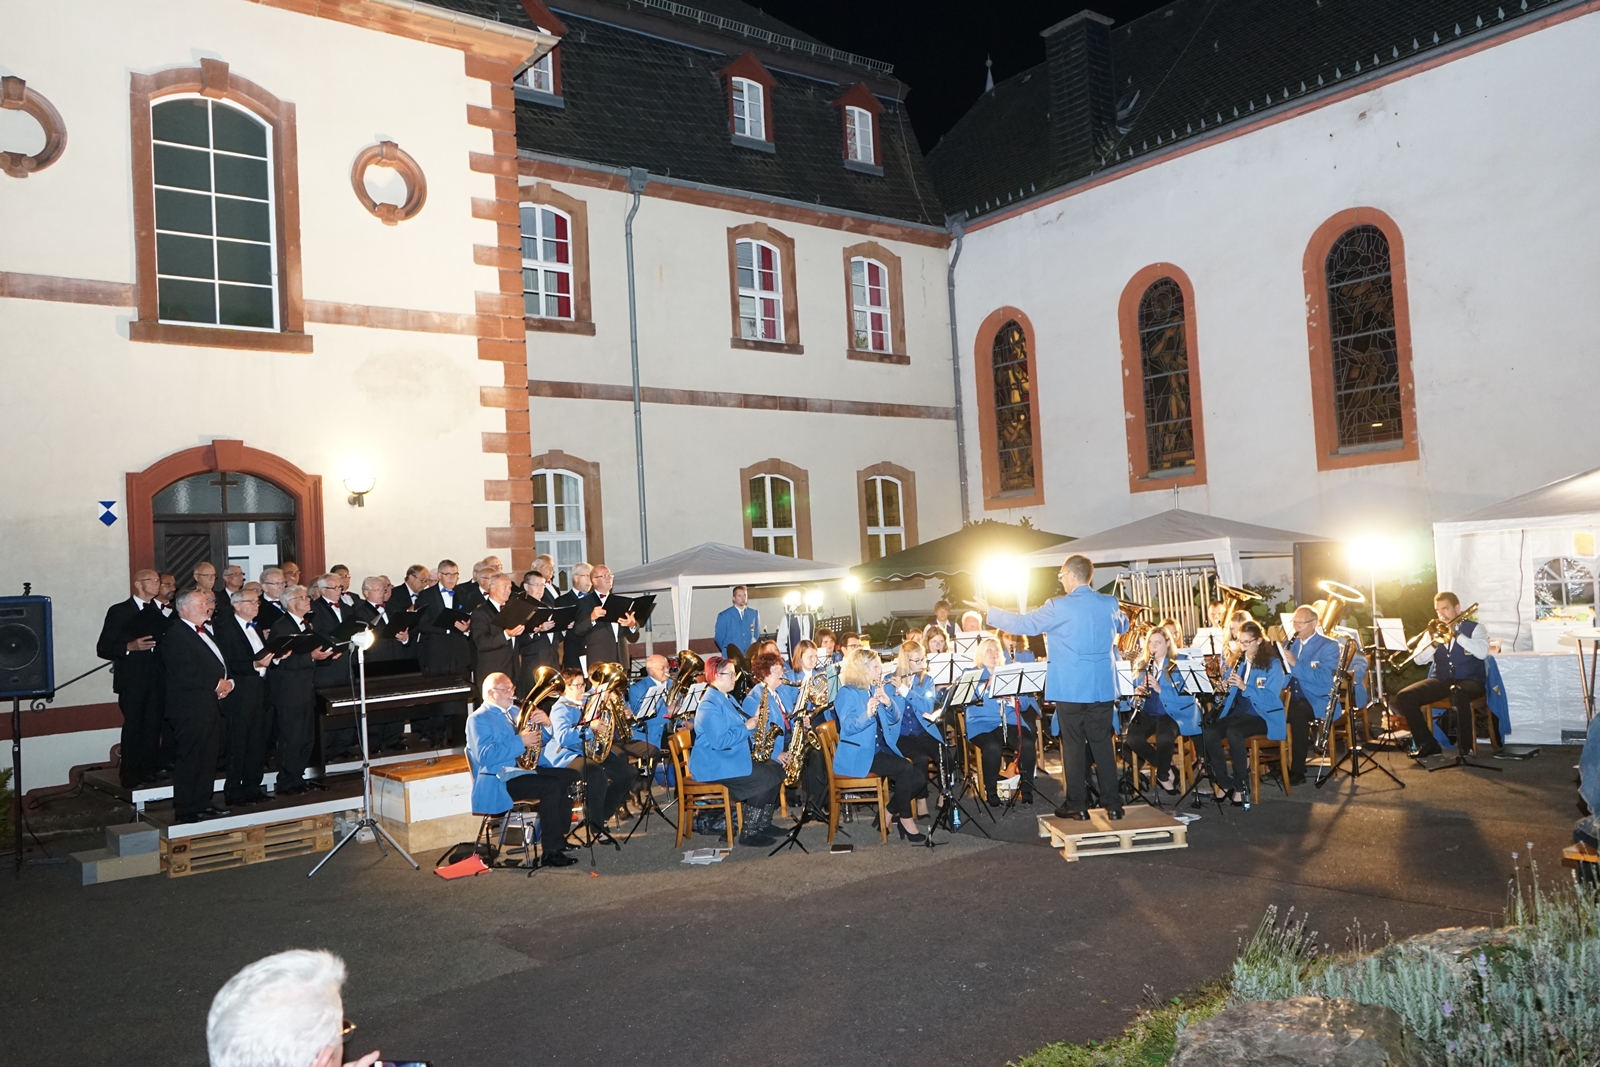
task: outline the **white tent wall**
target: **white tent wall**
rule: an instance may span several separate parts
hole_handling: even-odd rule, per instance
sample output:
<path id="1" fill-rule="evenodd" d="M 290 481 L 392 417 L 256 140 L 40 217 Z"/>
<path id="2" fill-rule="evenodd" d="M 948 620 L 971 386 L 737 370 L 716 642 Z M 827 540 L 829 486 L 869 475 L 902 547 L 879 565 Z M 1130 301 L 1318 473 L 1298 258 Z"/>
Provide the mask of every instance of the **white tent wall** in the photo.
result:
<path id="1" fill-rule="evenodd" d="M 1434 524 L 1438 588 L 1455 592 L 1466 606 L 1478 602 L 1477 618 L 1487 626 L 1491 635 L 1500 638 L 1506 650 L 1526 651 L 1533 650 L 1533 624 L 1536 614 L 1534 577 L 1539 563 L 1550 558 L 1578 556 L 1577 540 L 1587 537 L 1592 547 L 1600 521 L 1600 512 L 1584 523 L 1558 526 L 1523 526 L 1500 522 L 1459 522 Z"/>

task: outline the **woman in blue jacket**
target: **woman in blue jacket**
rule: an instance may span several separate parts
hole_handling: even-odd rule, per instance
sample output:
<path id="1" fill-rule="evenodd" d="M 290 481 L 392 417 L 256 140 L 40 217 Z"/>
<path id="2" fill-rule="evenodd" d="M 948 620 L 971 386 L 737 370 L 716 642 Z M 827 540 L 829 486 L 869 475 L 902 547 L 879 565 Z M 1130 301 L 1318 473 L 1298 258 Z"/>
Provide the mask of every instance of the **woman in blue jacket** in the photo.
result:
<path id="1" fill-rule="evenodd" d="M 1260 624 L 1250 620 L 1239 627 L 1240 657 L 1227 678 L 1228 693 L 1218 723 L 1204 728 L 1203 741 L 1214 783 L 1217 799 L 1229 796 L 1234 806 L 1244 806 L 1243 791 L 1248 783 L 1248 737 L 1264 735 L 1270 740 L 1285 740 L 1287 724 L 1281 694 L 1287 682 L 1287 674 L 1273 645 L 1265 640 Z M 1225 738 L 1231 760 L 1231 772 L 1222 750 Z"/>
<path id="2" fill-rule="evenodd" d="M 833 763 L 834 774 L 841 777 L 863 777 L 874 775 L 888 779 L 892 788 L 887 810 L 898 819 L 899 838 L 921 844 L 925 839 L 914 817 L 913 801 L 927 794 L 927 776 L 910 760 L 902 756 L 898 747 L 902 718 L 894 700 L 887 694 L 881 678 L 881 659 L 871 648 L 856 648 L 841 664 L 840 686 L 834 702 L 841 732 Z"/>
<path id="3" fill-rule="evenodd" d="M 750 737 L 759 720 L 754 714 L 747 718 L 731 695 L 738 679 L 737 667 L 725 657 L 713 655 L 705 660 L 705 675 L 709 686 L 695 714 L 694 743 L 690 753 L 689 772 L 695 781 L 725 786 L 732 801 L 745 803 L 745 815 L 739 843 L 750 846 L 772 845 L 776 839 L 769 831 L 784 770 L 773 760 L 757 762 L 752 759 Z"/>
<path id="4" fill-rule="evenodd" d="M 1126 734 L 1128 747 L 1155 768 L 1155 782 L 1169 795 L 1177 795 L 1177 774 L 1172 762 L 1178 736 L 1195 736 L 1200 734 L 1200 717 L 1195 698 L 1189 694 L 1171 656 L 1171 641 L 1167 629 L 1159 627 L 1147 632 L 1144 642 L 1144 654 L 1135 666 L 1140 682 L 1134 694 L 1143 697 L 1141 715 Z M 1148 739 L 1153 732 L 1154 744 Z"/>
<path id="5" fill-rule="evenodd" d="M 939 728 L 928 722 L 926 717 L 938 704 L 939 694 L 931 676 L 926 672 L 926 654 L 921 643 L 915 640 L 908 640 L 900 646 L 894 673 L 886 688 L 900 719 L 899 736 L 896 747 L 899 752 L 931 777 L 937 773 L 942 736 Z M 946 754 L 947 761 L 956 758 L 952 750 Z"/>
<path id="6" fill-rule="evenodd" d="M 1017 753 L 1020 776 L 1019 795 L 1021 804 L 1032 804 L 1036 756 L 1033 730 L 1020 712 L 1015 698 L 988 696 L 992 673 L 1004 664 L 1004 654 L 999 639 L 988 637 L 979 642 L 975 652 L 975 665 L 983 669 L 977 698 L 964 709 L 967 739 L 979 748 L 986 796 L 992 801 L 996 798 L 1003 746 L 1012 746 Z"/>

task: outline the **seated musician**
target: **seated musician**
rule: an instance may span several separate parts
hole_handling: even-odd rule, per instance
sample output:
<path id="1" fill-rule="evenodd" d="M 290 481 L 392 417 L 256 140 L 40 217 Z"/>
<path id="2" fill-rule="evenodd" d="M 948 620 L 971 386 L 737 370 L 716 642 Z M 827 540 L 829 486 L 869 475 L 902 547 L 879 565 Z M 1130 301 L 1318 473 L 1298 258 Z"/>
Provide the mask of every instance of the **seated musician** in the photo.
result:
<path id="1" fill-rule="evenodd" d="M 821 664 L 817 647 L 807 640 L 797 644 L 792 662 L 793 666 L 787 675 L 785 685 L 790 691 L 787 703 L 791 708 L 798 709 L 809 706 L 823 708 L 816 718 L 818 723 L 832 719 L 830 674 Z"/>
<path id="2" fill-rule="evenodd" d="M 631 712 L 636 719 L 641 711 L 646 697 L 655 688 L 669 683 L 669 664 L 665 655 L 653 654 L 645 660 L 643 676 L 629 685 L 628 704 Z M 659 749 L 666 726 L 665 706 L 658 697 L 655 716 L 635 723 L 634 738 Z"/>
<path id="3" fill-rule="evenodd" d="M 1020 774 L 1019 797 L 1022 804 L 1032 804 L 1036 756 L 1033 731 L 1022 718 L 1015 698 L 990 696 L 991 673 L 1003 665 L 1003 650 L 998 638 L 987 637 L 979 642 L 975 655 L 975 666 L 982 668 L 978 693 L 965 710 L 967 739 L 979 748 L 986 797 L 992 802 L 996 799 L 1003 747 L 1008 745 L 1016 749 Z"/>
<path id="4" fill-rule="evenodd" d="M 1282 649 L 1282 658 L 1290 672 L 1289 682 L 1290 698 L 1287 714 L 1291 743 L 1291 765 L 1287 773 L 1291 786 L 1305 781 L 1305 769 L 1312 722 L 1325 718 L 1341 654 L 1340 646 L 1335 640 L 1319 631 L 1316 611 L 1308 605 L 1300 605 L 1292 615 L 1293 633 Z"/>
<path id="5" fill-rule="evenodd" d="M 605 831 L 606 822 L 618 812 L 638 783 L 639 773 L 620 748 L 615 746 L 604 761 L 594 761 L 585 756 L 585 743 L 592 735 L 592 729 L 584 721 L 587 679 L 583 671 L 576 668 L 563 668 L 562 675 L 566 688 L 550 712 L 551 732 L 544 749 L 544 758 L 553 766 L 567 768 L 578 773 L 586 783 L 585 820 L 598 841 L 609 843 L 611 839 Z"/>
<path id="6" fill-rule="evenodd" d="M 888 695 L 881 677 L 881 658 L 870 647 L 855 650 L 841 665 L 841 684 L 835 699 L 840 735 L 832 766 L 836 776 L 856 778 L 871 776 L 887 778 L 891 788 L 888 810 L 898 821 L 897 830 L 901 839 L 921 844 L 925 839 L 914 817 L 914 800 L 926 797 L 928 781 L 925 773 L 911 760 L 902 755 L 898 747 L 901 734 L 901 716 L 895 701 Z"/>
<path id="7" fill-rule="evenodd" d="M 819 627 L 816 632 L 814 642 L 817 648 L 819 665 L 825 668 L 832 664 L 837 664 L 842 658 L 842 654 L 837 647 L 837 638 L 833 631 L 826 627 Z"/>
<path id="8" fill-rule="evenodd" d="M 976 611 L 965 611 L 961 617 L 960 626 L 961 633 L 978 633 L 983 631 L 983 615 Z"/>
<path id="9" fill-rule="evenodd" d="M 760 653 L 751 663 L 751 673 L 758 681 L 747 693 L 742 703 L 742 710 L 746 717 L 757 717 L 764 698 L 767 706 L 767 721 L 780 729 L 772 753 L 772 759 L 786 765 L 786 741 L 791 728 L 793 705 L 792 689 L 785 684 L 783 663 L 776 653 Z"/>
<path id="10" fill-rule="evenodd" d="M 1261 626 L 1253 620 L 1239 626 L 1240 658 L 1227 677 L 1227 696 L 1217 722 L 1203 729 L 1203 742 L 1214 782 L 1214 793 L 1219 800 L 1226 796 L 1234 806 L 1244 806 L 1249 776 L 1247 738 L 1264 734 L 1269 740 L 1283 740 L 1287 737 L 1286 720 L 1281 695 L 1288 678 L 1275 647 L 1265 640 Z M 1228 744 L 1228 757 L 1223 752 L 1223 740 Z"/>
<path id="11" fill-rule="evenodd" d="M 507 674 L 492 673 L 483 681 L 483 703 L 467 718 L 466 749 L 474 775 L 472 790 L 472 811 L 496 816 L 510 810 L 514 801 L 538 800 L 542 831 L 543 866 L 564 867 L 576 862 L 567 853 L 566 833 L 571 824 L 571 786 L 577 782 L 577 772 L 552 766 L 542 752 L 542 737 L 551 730 L 551 722 L 543 711 L 532 710 L 525 730 L 516 732 L 515 686 Z M 539 754 L 537 769 L 523 769 L 516 763 L 529 749 Z"/>
<path id="12" fill-rule="evenodd" d="M 1178 778 L 1173 761 L 1178 736 L 1196 736 L 1200 734 L 1200 714 L 1195 698 L 1190 695 L 1172 657 L 1172 641 L 1165 627 L 1158 627 L 1145 634 L 1142 657 L 1135 663 L 1135 672 L 1140 681 L 1134 694 L 1143 697 L 1140 720 L 1134 722 L 1126 736 L 1128 747 L 1154 767 L 1156 784 L 1169 795 L 1176 795 Z M 1153 745 L 1149 739 L 1152 734 L 1155 740 Z"/>
<path id="13" fill-rule="evenodd" d="M 1396 708 L 1406 719 L 1416 746 L 1414 756 L 1420 759 L 1439 754 L 1444 751 L 1434 731 L 1425 705 L 1449 699 L 1454 713 L 1454 740 L 1456 748 L 1471 747 L 1475 728 L 1471 708 L 1472 701 L 1485 696 L 1490 637 L 1484 625 L 1464 617 L 1459 600 L 1453 592 L 1441 591 L 1433 601 L 1438 622 L 1452 636 L 1441 645 L 1431 635 L 1423 640 L 1412 658 L 1415 663 L 1429 665 L 1428 678 L 1403 688 L 1395 697 Z"/>
<path id="14" fill-rule="evenodd" d="M 925 632 L 926 651 L 929 655 L 945 653 L 949 653 L 949 642 L 945 631 L 938 629 L 930 629 Z"/>
<path id="15" fill-rule="evenodd" d="M 938 727 L 928 722 L 925 716 L 935 709 L 939 700 L 939 693 L 931 675 L 926 672 L 926 654 L 918 640 L 908 640 L 900 646 L 894 672 L 889 682 L 887 691 L 895 703 L 900 719 L 898 751 L 926 773 L 937 774 L 943 733 Z M 949 768 L 954 766 L 955 754 L 953 750 L 946 753 Z"/>
<path id="16" fill-rule="evenodd" d="M 705 675 L 709 686 L 695 713 L 694 740 L 689 759 L 689 773 L 697 782 L 725 786 L 731 800 L 745 804 L 739 844 L 754 847 L 769 846 L 777 840 L 770 828 L 779 790 L 783 781 L 783 769 L 775 760 L 753 761 L 749 739 L 759 720 L 753 715 L 747 718 L 731 696 L 739 675 L 733 661 L 714 654 L 705 660 Z"/>
<path id="17" fill-rule="evenodd" d="M 1005 663 L 1036 663 L 1036 657 L 1032 651 L 1027 637 L 996 630 L 996 637 L 1001 641 Z M 1025 695 L 1018 699 L 1019 708 L 1024 719 L 1037 733 L 1040 708 L 1037 697 L 1033 695 Z"/>

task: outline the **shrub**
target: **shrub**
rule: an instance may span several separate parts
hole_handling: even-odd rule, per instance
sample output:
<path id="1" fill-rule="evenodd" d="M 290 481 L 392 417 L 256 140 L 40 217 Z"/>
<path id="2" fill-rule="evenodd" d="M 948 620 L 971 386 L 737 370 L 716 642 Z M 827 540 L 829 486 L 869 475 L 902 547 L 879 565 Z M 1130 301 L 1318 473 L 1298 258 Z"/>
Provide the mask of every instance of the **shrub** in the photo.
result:
<path id="1" fill-rule="evenodd" d="M 1089 1042 L 1084 1044 L 1058 1043 L 1047 1046 L 1021 1060 L 1010 1063 L 1007 1067 L 1159 1067 L 1168 1063 L 1174 1051 L 1177 1034 L 1188 1025 L 1209 1019 L 1227 1006 L 1229 989 L 1221 983 L 1212 983 L 1183 998 L 1174 998 L 1164 1004 L 1152 1004 L 1140 1012 L 1121 1037 L 1108 1042 Z"/>

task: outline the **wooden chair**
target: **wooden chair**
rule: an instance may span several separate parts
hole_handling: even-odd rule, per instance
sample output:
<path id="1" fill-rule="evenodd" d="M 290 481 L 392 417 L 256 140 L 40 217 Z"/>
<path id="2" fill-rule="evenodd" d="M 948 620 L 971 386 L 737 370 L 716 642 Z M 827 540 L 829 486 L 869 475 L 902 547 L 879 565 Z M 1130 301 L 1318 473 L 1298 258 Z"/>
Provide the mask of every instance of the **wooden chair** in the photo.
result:
<path id="1" fill-rule="evenodd" d="M 1194 748 L 1193 739 L 1181 734 L 1177 737 L 1172 759 L 1172 764 L 1177 774 L 1177 785 L 1180 796 L 1187 792 L 1192 772 L 1192 766 L 1196 759 Z M 1140 770 L 1145 761 L 1130 748 L 1129 753 L 1132 764 L 1132 771 L 1135 782 L 1139 781 Z"/>
<path id="2" fill-rule="evenodd" d="M 878 776 L 855 777 L 836 777 L 833 768 L 834 755 L 838 744 L 838 722 L 827 722 L 816 728 L 822 748 L 829 784 L 829 828 L 828 840 L 831 845 L 836 834 L 843 804 L 873 804 L 877 807 L 881 842 L 887 842 L 889 785 L 887 780 Z"/>
<path id="3" fill-rule="evenodd" d="M 1485 722 L 1492 747 L 1498 750 L 1503 744 L 1498 719 L 1489 711 L 1485 697 L 1477 697 L 1471 703 L 1472 723 L 1473 727 L 1467 750 L 1474 754 L 1478 754 L 1479 723 Z M 1430 725 L 1441 715 L 1453 713 L 1453 703 L 1447 698 L 1423 706 L 1428 712 Z M 1458 751 L 1462 740 L 1457 737 Z"/>
<path id="4" fill-rule="evenodd" d="M 504 846 L 507 829 L 514 815 L 522 816 L 523 837 L 520 850 L 524 865 L 536 868 L 539 854 L 538 844 L 532 840 L 529 830 L 528 817 L 538 813 L 540 807 L 538 799 L 518 801 L 514 800 L 510 809 L 501 813 L 472 812 L 481 819 L 476 839 L 477 847 L 489 850 L 496 864 Z M 469 752 L 467 758 L 469 769 L 474 781 L 478 772 Z M 545 830 L 541 814 L 540 819 L 541 833 Z"/>
<path id="5" fill-rule="evenodd" d="M 732 802 L 726 786 L 695 781 L 690 776 L 688 769 L 689 756 L 693 743 L 691 730 L 674 731 L 667 739 L 669 756 L 673 767 L 680 813 L 676 833 L 675 847 L 680 847 L 692 833 L 693 817 L 700 812 L 721 810 L 724 814 L 729 848 L 734 847 L 738 825 L 742 818 L 742 804 Z"/>

